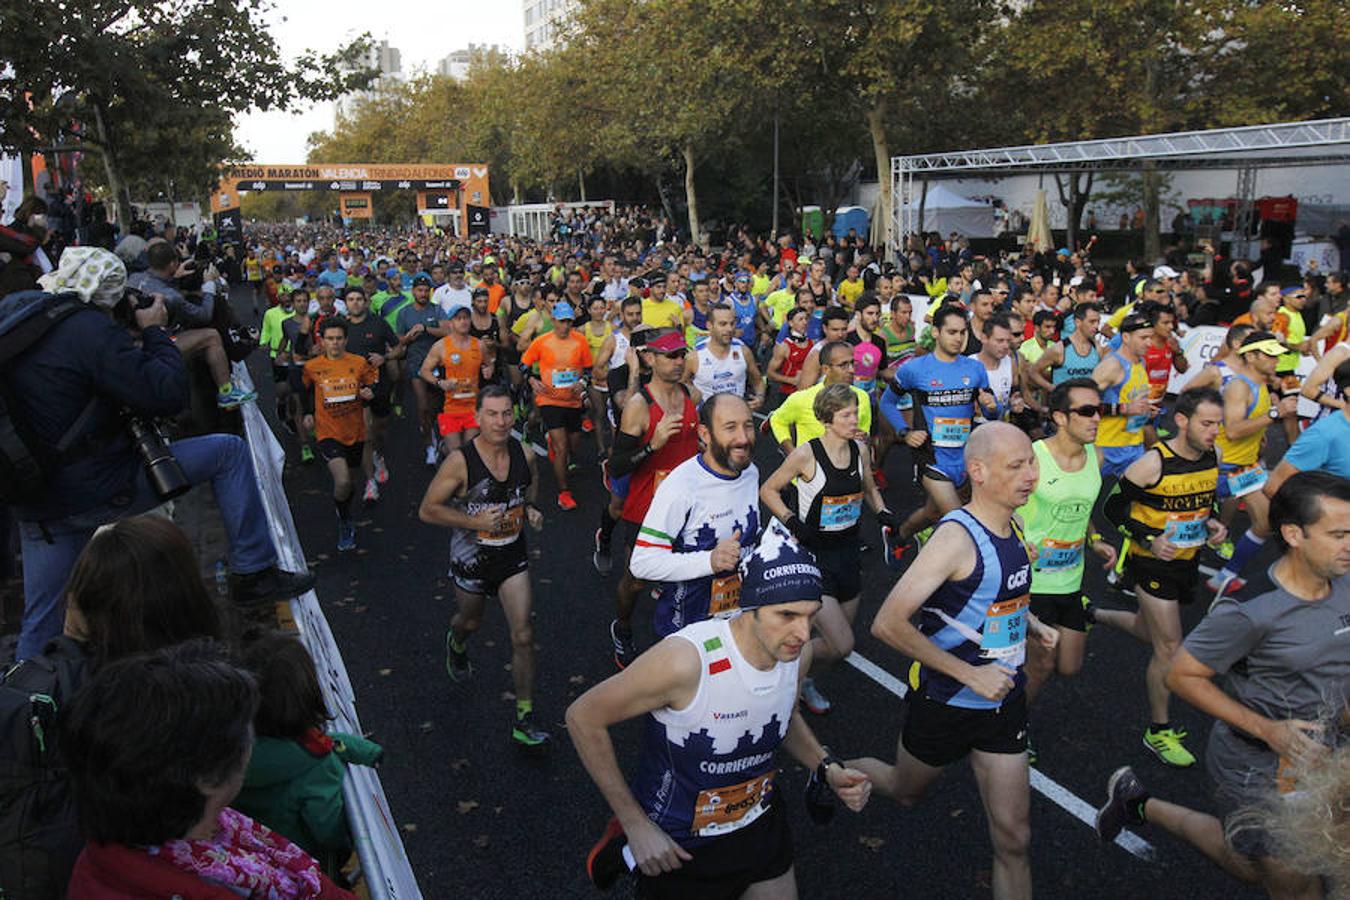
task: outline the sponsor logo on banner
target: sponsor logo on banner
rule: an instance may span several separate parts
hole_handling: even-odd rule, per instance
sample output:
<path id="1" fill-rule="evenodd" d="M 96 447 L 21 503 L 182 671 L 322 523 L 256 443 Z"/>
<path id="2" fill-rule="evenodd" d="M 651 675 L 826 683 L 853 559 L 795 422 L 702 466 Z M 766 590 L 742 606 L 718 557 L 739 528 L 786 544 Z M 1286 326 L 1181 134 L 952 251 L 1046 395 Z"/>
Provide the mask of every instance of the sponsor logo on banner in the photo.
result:
<path id="1" fill-rule="evenodd" d="M 479 178 L 486 177 L 488 173 L 487 167 L 472 167 L 472 172 L 474 176 Z"/>
<path id="2" fill-rule="evenodd" d="M 467 179 L 472 176 L 470 167 L 464 166 L 455 167 L 455 178 L 462 179 Z"/>

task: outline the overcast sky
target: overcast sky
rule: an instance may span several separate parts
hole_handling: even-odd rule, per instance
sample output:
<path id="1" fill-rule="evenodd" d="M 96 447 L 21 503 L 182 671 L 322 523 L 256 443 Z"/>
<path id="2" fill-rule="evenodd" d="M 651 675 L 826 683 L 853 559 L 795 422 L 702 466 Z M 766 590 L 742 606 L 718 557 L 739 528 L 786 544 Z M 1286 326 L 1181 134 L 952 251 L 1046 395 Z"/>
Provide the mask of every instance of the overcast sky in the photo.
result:
<path id="1" fill-rule="evenodd" d="M 423 0 L 278 0 L 271 17 L 272 32 L 283 54 L 298 54 L 306 49 L 329 51 L 365 30 L 377 41 L 384 39 L 401 51 L 403 72 L 410 75 L 419 67 L 432 72 L 442 56 L 471 44 L 495 44 L 517 52 L 523 45 L 523 15 L 520 0 L 493 2 L 446 0 L 431 5 Z M 306 159 L 306 139 L 311 132 L 331 129 L 333 122 L 332 104 L 316 104 L 297 113 L 251 113 L 236 121 L 236 135 L 241 145 L 253 153 L 255 162 L 269 164 L 301 163 Z"/>

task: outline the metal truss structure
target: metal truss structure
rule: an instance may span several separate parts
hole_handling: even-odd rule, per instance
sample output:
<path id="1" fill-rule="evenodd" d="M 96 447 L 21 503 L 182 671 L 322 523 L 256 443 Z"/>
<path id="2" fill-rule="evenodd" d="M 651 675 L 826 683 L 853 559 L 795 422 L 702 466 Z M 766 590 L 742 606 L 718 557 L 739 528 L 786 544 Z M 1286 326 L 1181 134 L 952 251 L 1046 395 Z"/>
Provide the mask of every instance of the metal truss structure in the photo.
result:
<path id="1" fill-rule="evenodd" d="M 1098 170 L 1133 171 L 1150 164 L 1165 170 L 1211 168 L 1238 169 L 1238 220 L 1250 224 L 1255 187 L 1255 171 L 1262 168 L 1350 163 L 1350 117 L 1333 119 L 1083 141 L 892 157 L 891 186 L 890 249 L 896 253 L 918 229 L 918 210 L 912 206 L 915 179 L 969 176 L 1024 172 L 1059 174 Z"/>

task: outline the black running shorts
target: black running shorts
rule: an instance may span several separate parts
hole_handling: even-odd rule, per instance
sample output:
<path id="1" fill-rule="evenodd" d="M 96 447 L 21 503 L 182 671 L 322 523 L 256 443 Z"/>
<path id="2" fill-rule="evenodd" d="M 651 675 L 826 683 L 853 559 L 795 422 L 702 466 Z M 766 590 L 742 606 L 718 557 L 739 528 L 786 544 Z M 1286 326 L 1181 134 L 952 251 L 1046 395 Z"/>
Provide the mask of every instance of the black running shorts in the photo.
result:
<path id="1" fill-rule="evenodd" d="M 990 753 L 1015 754 L 1025 752 L 1028 715 L 1025 694 L 1020 693 L 997 709 L 971 709 L 943 704 L 916 692 L 910 695 L 907 716 L 902 733 L 902 745 L 907 752 L 926 765 L 941 768 L 961 759 L 974 750 Z"/>
<path id="2" fill-rule="evenodd" d="M 546 431 L 564 429 L 570 433 L 579 433 L 582 429 L 583 412 L 579 407 L 566 407 L 550 405 L 538 405 L 537 408 L 540 414 L 543 426 Z"/>
<path id="3" fill-rule="evenodd" d="M 768 810 L 748 826 L 688 850 L 694 859 L 682 863 L 680 869 L 654 877 L 638 875 L 636 896 L 642 900 L 733 900 L 742 896 L 751 885 L 780 877 L 792 867 L 794 859 L 792 840 L 781 796 L 774 800 Z"/>
<path id="4" fill-rule="evenodd" d="M 503 583 L 515 575 L 528 569 L 528 553 L 525 541 L 523 537 L 503 547 L 479 547 L 477 556 L 472 566 L 464 566 L 452 561 L 450 573 L 457 587 L 467 593 L 486 596 L 496 594 Z"/>
<path id="5" fill-rule="evenodd" d="M 857 599 L 861 592 L 861 533 L 856 534 L 835 544 L 826 544 L 809 548 L 815 558 L 822 575 L 823 593 L 841 602 Z"/>
<path id="6" fill-rule="evenodd" d="M 343 459 L 351 470 L 356 470 L 361 468 L 364 445 L 363 441 L 349 445 L 343 444 L 329 437 L 318 441 L 317 445 L 319 454 L 325 461 L 331 461 L 337 459 Z"/>
<path id="7" fill-rule="evenodd" d="M 1031 593 L 1030 598 L 1030 612 L 1043 623 L 1050 626 L 1059 626 L 1079 632 L 1087 632 L 1087 622 L 1081 592 L 1051 594 L 1047 593 Z"/>
<path id="8" fill-rule="evenodd" d="M 1136 590 L 1142 589 L 1151 596 L 1188 605 L 1194 600 L 1199 582 L 1198 559 L 1178 560 L 1162 560 L 1130 553 L 1125 562 L 1125 571 L 1132 579 Z"/>

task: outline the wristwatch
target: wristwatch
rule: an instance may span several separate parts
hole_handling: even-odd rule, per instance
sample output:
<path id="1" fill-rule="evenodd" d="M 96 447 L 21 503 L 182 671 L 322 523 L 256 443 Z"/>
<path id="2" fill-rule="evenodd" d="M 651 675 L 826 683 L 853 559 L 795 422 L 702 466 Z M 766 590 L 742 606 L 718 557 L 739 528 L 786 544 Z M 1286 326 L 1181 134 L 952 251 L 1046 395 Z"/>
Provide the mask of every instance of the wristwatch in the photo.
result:
<path id="1" fill-rule="evenodd" d="M 1277 420 L 1280 418 L 1280 414 L 1279 410 L 1275 406 L 1271 406 L 1268 411 L 1268 415 L 1271 420 Z"/>
<path id="2" fill-rule="evenodd" d="M 837 765 L 844 769 L 844 763 L 827 750 L 826 754 L 816 768 L 816 779 L 822 783 L 828 784 L 827 774 L 827 770 L 830 765 Z"/>

